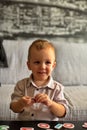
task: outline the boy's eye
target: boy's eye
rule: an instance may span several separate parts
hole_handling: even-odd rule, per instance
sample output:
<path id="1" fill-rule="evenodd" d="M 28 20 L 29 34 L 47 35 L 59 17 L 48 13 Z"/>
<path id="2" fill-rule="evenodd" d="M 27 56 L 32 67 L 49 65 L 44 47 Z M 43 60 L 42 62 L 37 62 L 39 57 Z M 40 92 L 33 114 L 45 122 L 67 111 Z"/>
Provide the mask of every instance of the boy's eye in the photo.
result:
<path id="1" fill-rule="evenodd" d="M 39 64 L 40 62 L 39 61 L 35 61 L 34 64 Z"/>
<path id="2" fill-rule="evenodd" d="M 45 64 L 47 64 L 47 65 L 52 63 L 50 61 L 46 61 Z M 34 64 L 40 64 L 40 61 L 35 61 Z"/>
<path id="3" fill-rule="evenodd" d="M 50 61 L 46 61 L 46 64 L 51 64 L 51 62 Z"/>

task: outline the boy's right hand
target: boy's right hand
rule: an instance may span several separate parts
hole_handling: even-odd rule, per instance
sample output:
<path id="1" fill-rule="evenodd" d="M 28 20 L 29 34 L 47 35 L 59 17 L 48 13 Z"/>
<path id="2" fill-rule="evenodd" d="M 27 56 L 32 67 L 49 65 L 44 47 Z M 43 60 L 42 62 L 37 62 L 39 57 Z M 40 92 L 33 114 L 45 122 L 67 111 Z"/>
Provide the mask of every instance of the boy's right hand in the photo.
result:
<path id="1" fill-rule="evenodd" d="M 12 102 L 10 105 L 10 110 L 11 108 L 14 112 L 19 113 L 23 111 L 25 107 L 28 107 L 34 103 L 35 103 L 35 102 L 34 98 L 28 96 L 24 96 L 17 101 Z"/>

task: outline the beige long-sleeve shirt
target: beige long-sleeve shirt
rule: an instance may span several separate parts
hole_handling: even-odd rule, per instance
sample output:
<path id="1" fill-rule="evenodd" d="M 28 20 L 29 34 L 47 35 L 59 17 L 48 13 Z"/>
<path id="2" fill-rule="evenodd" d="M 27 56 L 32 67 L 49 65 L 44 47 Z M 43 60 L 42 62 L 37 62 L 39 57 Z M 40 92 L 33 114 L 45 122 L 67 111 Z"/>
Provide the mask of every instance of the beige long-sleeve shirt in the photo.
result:
<path id="1" fill-rule="evenodd" d="M 40 87 L 38 88 L 33 82 L 31 76 L 29 77 L 31 78 L 26 78 L 22 80 L 18 81 L 18 82 L 15 87 L 14 91 L 11 96 L 12 101 L 11 102 L 17 101 L 18 100 L 22 97 L 25 96 L 29 96 L 33 97 L 37 94 L 39 93 L 43 93 L 47 94 L 50 98 L 52 100 L 56 102 L 64 105 L 66 109 L 67 112 L 67 101 L 64 96 L 63 93 L 64 86 L 57 82 L 53 80 L 53 79 L 51 76 L 49 82 L 44 87 Z M 21 120 L 54 120 L 52 121 L 58 120 L 58 116 L 57 118 L 50 110 L 47 106 L 41 103 L 34 103 L 30 108 L 30 106 L 24 109 L 24 111 L 20 113 L 18 113 L 18 119 Z"/>

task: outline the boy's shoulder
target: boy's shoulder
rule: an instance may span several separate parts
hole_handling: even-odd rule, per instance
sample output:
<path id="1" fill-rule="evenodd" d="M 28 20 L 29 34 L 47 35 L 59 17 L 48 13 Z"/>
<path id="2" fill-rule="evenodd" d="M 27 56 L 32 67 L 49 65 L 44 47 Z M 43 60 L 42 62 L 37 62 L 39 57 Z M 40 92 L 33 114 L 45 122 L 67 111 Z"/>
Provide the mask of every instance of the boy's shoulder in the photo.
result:
<path id="1" fill-rule="evenodd" d="M 18 81 L 17 84 L 23 84 L 21 85 L 26 84 L 29 82 L 29 77 L 25 77 L 27 78 L 24 78 Z"/>
<path id="2" fill-rule="evenodd" d="M 59 87 L 62 88 L 64 88 L 63 84 L 62 84 L 59 82 L 55 80 L 54 79 L 54 84 Z"/>

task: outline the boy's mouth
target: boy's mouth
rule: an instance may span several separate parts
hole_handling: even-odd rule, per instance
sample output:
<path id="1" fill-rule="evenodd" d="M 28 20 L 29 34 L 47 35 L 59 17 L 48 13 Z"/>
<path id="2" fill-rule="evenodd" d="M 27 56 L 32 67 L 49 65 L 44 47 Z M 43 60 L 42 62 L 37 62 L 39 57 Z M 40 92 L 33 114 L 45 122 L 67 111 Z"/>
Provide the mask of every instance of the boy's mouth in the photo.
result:
<path id="1" fill-rule="evenodd" d="M 40 74 L 46 74 L 46 72 L 37 72 Z"/>

